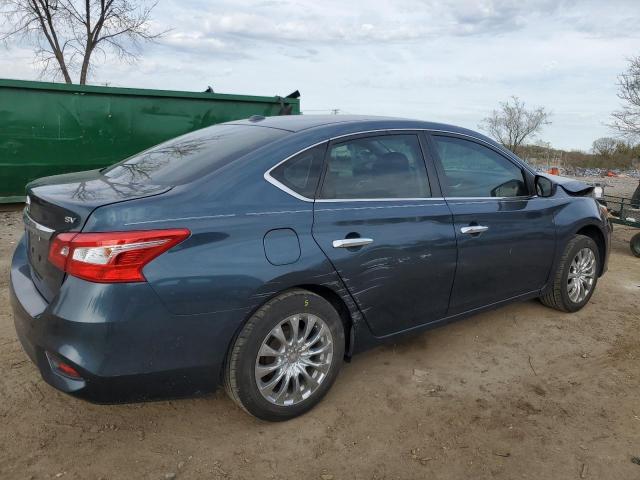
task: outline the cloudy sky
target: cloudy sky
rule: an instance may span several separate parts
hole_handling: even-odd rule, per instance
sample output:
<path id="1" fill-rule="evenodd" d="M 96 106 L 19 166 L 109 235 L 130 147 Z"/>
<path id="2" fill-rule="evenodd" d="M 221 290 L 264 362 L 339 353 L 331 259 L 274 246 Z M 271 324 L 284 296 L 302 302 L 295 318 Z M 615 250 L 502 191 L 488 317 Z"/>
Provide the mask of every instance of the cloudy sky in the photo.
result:
<path id="1" fill-rule="evenodd" d="M 302 108 L 305 113 L 326 113 L 333 108 L 345 113 L 392 115 L 453 123 L 474 129 L 488 112 L 511 95 L 517 95 L 530 106 L 544 106 L 553 112 L 552 124 L 546 127 L 540 138 L 562 148 L 589 149 L 594 139 L 611 133 L 606 126 L 610 112 L 618 107 L 616 76 L 626 68 L 626 58 L 640 53 L 640 4 L 639 0 L 575 1 L 519 0 L 395 0 L 341 1 L 247 0 L 242 1 L 160 0 L 153 17 L 157 30 L 172 29 L 160 42 L 143 48 L 140 61 L 136 66 L 111 62 L 97 64 L 91 82 L 110 85 L 200 91 L 211 84 L 216 92 L 267 95 L 286 94 L 298 88 L 302 94 Z M 0 77 L 38 79 L 29 46 L 9 44 L 0 54 Z"/>

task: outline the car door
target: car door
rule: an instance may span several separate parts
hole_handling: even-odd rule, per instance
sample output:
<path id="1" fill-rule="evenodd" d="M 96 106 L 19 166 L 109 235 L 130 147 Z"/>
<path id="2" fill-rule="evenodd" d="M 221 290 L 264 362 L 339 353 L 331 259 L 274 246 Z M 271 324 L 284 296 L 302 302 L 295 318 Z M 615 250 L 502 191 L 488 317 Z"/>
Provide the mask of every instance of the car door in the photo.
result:
<path id="1" fill-rule="evenodd" d="M 332 141 L 326 151 L 323 178 L 314 203 L 313 236 L 333 265 L 364 315 L 374 334 L 383 336 L 442 318 L 446 313 L 456 265 L 456 243 L 451 214 L 440 194 L 432 164 L 428 176 L 419 135 L 414 131 L 359 135 Z"/>
<path id="2" fill-rule="evenodd" d="M 552 200 L 538 197 L 530 191 L 525 169 L 490 145 L 468 137 L 432 133 L 430 137 L 441 187 L 446 201 L 453 215 L 454 227 L 458 245 L 458 264 L 450 302 L 449 315 L 453 315 L 540 290 L 546 283 L 555 250 L 555 232 Z"/>

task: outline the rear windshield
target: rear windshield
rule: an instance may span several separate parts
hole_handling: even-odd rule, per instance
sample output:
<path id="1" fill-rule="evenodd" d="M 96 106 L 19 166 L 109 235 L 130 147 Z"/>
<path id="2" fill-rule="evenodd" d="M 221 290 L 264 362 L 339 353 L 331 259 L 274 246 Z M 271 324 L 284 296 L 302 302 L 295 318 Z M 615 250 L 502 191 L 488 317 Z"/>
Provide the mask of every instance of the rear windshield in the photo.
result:
<path id="1" fill-rule="evenodd" d="M 284 136 L 290 132 L 270 128 L 242 125 L 229 125 L 221 124 L 186 134 L 148 149 L 103 170 L 102 175 L 121 182 L 146 183 L 161 185 L 174 185 L 183 184 L 216 170 L 253 150 Z"/>

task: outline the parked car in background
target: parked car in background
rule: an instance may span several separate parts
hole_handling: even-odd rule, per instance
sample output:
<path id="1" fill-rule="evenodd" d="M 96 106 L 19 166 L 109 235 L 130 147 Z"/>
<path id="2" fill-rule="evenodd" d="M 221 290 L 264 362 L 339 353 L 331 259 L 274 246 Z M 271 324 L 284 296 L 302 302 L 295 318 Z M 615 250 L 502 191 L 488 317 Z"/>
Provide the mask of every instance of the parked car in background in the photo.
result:
<path id="1" fill-rule="evenodd" d="M 27 186 L 28 202 L 24 215 L 26 232 L 15 251 L 11 272 L 11 294 L 18 337 L 46 381 L 60 390 L 100 402 L 204 392 L 222 383 L 233 400 L 248 412 L 265 420 L 286 420 L 308 411 L 329 391 L 345 358 L 399 335 L 417 332 L 515 301 L 539 297 L 545 305 L 570 313 L 585 307 L 606 267 L 609 248 L 607 217 L 592 195 L 592 188 L 580 182 L 537 173 L 515 156 L 479 133 L 448 125 L 390 118 L 340 116 L 251 117 L 251 119 L 213 126 L 176 138 L 105 169 L 40 179 Z"/>

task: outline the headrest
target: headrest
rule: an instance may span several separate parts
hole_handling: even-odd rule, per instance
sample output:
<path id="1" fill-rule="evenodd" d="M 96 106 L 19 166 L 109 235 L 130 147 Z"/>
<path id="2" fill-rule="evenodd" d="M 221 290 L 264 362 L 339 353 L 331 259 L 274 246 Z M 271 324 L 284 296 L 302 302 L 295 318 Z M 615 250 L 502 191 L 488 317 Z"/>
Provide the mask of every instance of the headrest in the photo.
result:
<path id="1" fill-rule="evenodd" d="M 410 170 L 410 166 L 409 162 L 407 158 L 403 153 L 397 152 L 388 152 L 381 156 L 376 163 L 376 168 L 386 173 L 406 172 Z"/>

